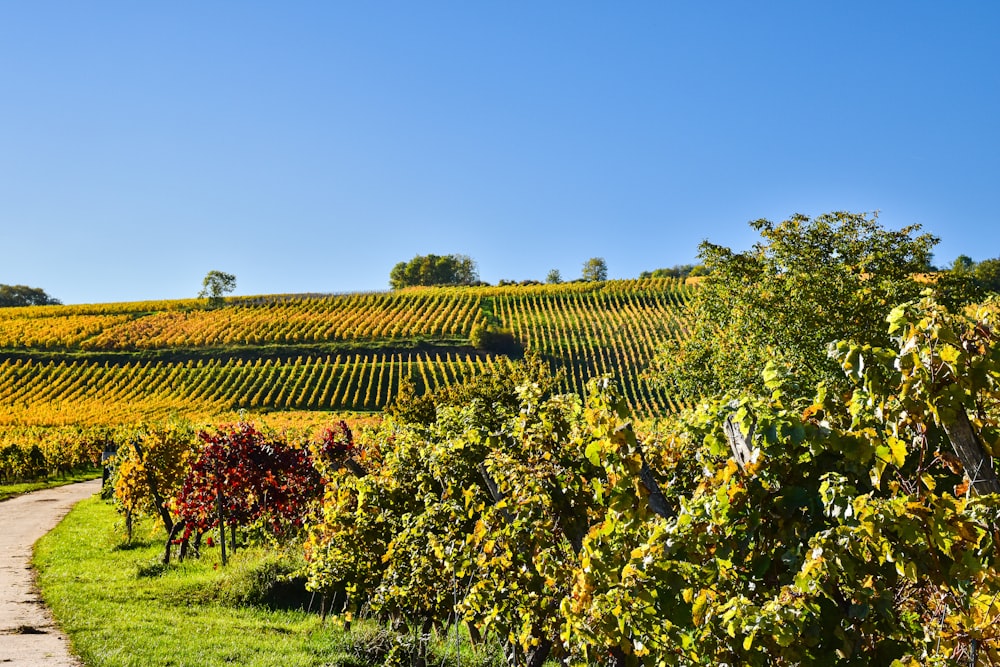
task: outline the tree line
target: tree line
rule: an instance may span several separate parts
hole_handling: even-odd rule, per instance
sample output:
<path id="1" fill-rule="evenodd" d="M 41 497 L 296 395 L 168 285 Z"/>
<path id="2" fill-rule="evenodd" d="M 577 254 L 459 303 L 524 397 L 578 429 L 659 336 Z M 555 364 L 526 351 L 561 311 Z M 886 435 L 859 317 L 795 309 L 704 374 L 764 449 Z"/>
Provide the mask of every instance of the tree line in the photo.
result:
<path id="1" fill-rule="evenodd" d="M 419 255 L 407 262 L 399 262 L 390 273 L 390 286 L 394 289 L 416 286 L 447 285 L 490 285 L 480 280 L 475 261 L 465 255 L 448 255 L 440 256 L 431 254 L 424 256 Z M 911 267 L 917 273 L 932 274 L 949 285 L 949 289 L 962 291 L 969 300 L 975 295 L 981 296 L 991 292 L 1000 292 L 1000 258 L 987 259 L 977 262 L 966 255 L 961 255 L 948 267 L 936 267 L 931 263 L 933 255 L 928 255 L 920 266 Z M 642 271 L 637 276 L 641 279 L 656 278 L 682 278 L 706 276 L 713 268 L 706 262 L 677 265 Z M 606 261 L 603 257 L 592 257 L 584 263 L 580 277 L 576 281 L 590 282 L 608 280 L 608 269 Z M 543 281 L 532 279 L 517 280 L 500 279 L 497 286 L 540 285 Z M 553 268 L 546 275 L 544 284 L 561 284 L 565 281 L 560 270 Z"/>
<path id="2" fill-rule="evenodd" d="M 0 284 L 0 307 L 13 307 L 43 305 L 58 305 L 62 303 L 58 300 L 48 295 L 44 290 L 23 285 L 12 285 Z"/>
<path id="3" fill-rule="evenodd" d="M 480 280 L 476 262 L 466 255 L 456 254 L 442 256 L 430 254 L 416 256 L 407 262 L 399 262 L 391 269 L 389 284 L 392 289 L 419 286 L 445 286 L 449 285 L 462 286 L 489 286 L 486 282 Z M 605 258 L 593 257 L 584 262 L 580 280 L 587 282 L 608 280 L 608 270 Z M 500 279 L 498 286 L 519 285 L 537 285 L 542 283 L 536 280 L 518 280 Z M 545 282 L 549 284 L 559 284 L 564 282 L 561 273 L 558 269 L 553 269 L 548 272 Z"/>

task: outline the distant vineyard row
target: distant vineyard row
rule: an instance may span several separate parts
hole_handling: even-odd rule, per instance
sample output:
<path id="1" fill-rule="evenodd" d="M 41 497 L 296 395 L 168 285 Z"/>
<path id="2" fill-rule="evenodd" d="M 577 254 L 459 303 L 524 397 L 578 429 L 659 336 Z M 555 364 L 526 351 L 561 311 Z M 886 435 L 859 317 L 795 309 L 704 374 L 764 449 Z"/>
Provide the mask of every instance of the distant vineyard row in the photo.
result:
<path id="1" fill-rule="evenodd" d="M 290 344 L 425 337 L 467 338 L 481 314 L 479 296 L 469 291 L 459 294 L 433 293 L 352 295 L 329 297 L 250 301 L 244 300 L 225 308 L 205 309 L 194 303 L 185 309 L 161 309 L 155 312 L 123 311 L 113 305 L 108 310 L 71 308 L 8 309 L 18 311 L 11 314 L 0 312 L 0 348 L 75 349 L 90 351 L 138 350 L 243 345 Z"/>
<path id="2" fill-rule="evenodd" d="M 42 424 L 46 425 L 123 423 L 181 415 L 222 413 L 240 409 L 349 410 L 378 410 L 392 401 L 402 378 L 409 377 L 420 392 L 454 383 L 495 363 L 508 363 L 505 359 L 486 356 L 415 353 L 389 355 L 381 354 L 245 362 L 241 360 L 178 363 L 138 362 L 119 365 L 81 361 L 68 363 L 7 361 L 0 364 L 0 405 L 8 406 L 0 416 L 0 425 Z"/>
<path id="3" fill-rule="evenodd" d="M 621 380 L 624 391 L 634 413 L 645 417 L 677 410 L 679 406 L 662 390 L 650 384 L 642 375 L 654 355 L 668 340 L 683 336 L 688 331 L 681 306 L 685 295 L 677 290 L 661 292 L 628 292 L 607 294 L 603 292 L 508 295 L 495 300 L 496 316 L 504 328 L 510 330 L 526 349 L 538 352 L 554 366 L 565 370 L 564 391 L 582 394 L 587 380 L 595 376 L 610 375 Z"/>
<path id="4" fill-rule="evenodd" d="M 381 410 L 393 400 L 402 378 L 410 377 L 420 392 L 458 381 L 503 358 L 486 352 L 472 353 L 468 340 L 474 326 L 487 324 L 507 333 L 522 350 L 535 352 L 566 375 L 560 390 L 581 393 L 588 378 L 608 374 L 619 379 L 634 413 L 645 418 L 680 408 L 664 390 L 649 383 L 642 375 L 656 352 L 668 341 L 687 334 L 682 307 L 693 288 L 676 281 L 655 279 L 537 287 L 424 289 L 398 293 L 243 299 L 217 310 L 194 309 L 186 302 L 8 309 L 14 313 L 0 313 L 0 346 L 17 353 L 0 365 L 0 424 L 124 423 L 175 414 L 204 415 L 232 410 Z M 217 350 L 199 361 L 151 361 L 139 359 L 137 350 L 193 349 Z M 353 336 L 376 343 L 369 349 L 321 352 L 308 347 L 315 342 L 342 340 Z M 281 359 L 248 359 L 245 351 L 259 345 L 278 343 L 302 348 Z M 443 337 L 434 350 L 394 348 L 392 342 L 421 337 Z M 51 357 L 53 351 L 117 351 L 117 355 L 99 362 L 71 355 Z M 32 359 L 31 350 L 46 350 L 47 360 Z M 235 356 L 224 350 L 231 343 L 245 348 Z"/>
<path id="5" fill-rule="evenodd" d="M 228 307 L 206 310 L 203 303 L 194 300 L 72 306 L 56 306 L 0 309 L 0 350 L 45 349 L 102 351 L 279 344 L 298 344 L 360 340 L 364 341 L 421 338 L 467 338 L 475 325 L 483 322 L 483 301 L 509 298 L 600 294 L 607 297 L 647 293 L 680 295 L 691 289 L 675 281 L 656 279 L 546 286 L 510 288 L 421 288 L 396 292 L 297 297 L 245 297 L 233 299 Z"/>

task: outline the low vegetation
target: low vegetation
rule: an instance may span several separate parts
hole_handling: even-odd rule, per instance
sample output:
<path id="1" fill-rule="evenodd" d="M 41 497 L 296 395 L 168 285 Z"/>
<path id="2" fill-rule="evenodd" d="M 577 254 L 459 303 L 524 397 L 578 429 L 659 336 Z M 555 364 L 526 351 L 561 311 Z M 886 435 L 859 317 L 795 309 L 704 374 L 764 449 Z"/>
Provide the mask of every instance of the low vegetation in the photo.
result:
<path id="1" fill-rule="evenodd" d="M 102 453 L 114 439 L 121 436 L 120 431 L 107 427 L 93 427 L 87 428 L 71 426 L 60 428 L 13 427 L 0 431 L 0 485 L 12 485 L 36 481 L 49 485 L 64 479 L 76 478 L 80 475 L 92 475 L 101 462 Z"/>
<path id="2" fill-rule="evenodd" d="M 94 479 L 101 476 L 101 470 L 97 468 L 86 469 L 74 471 L 63 475 L 49 475 L 24 482 L 0 482 L 0 501 L 34 491 Z"/>
<path id="3" fill-rule="evenodd" d="M 161 565 L 162 535 L 157 526 L 141 522 L 136 528 L 139 539 L 125 544 L 115 526 L 120 519 L 108 502 L 96 498 L 81 503 L 56 529 L 37 544 L 35 560 L 44 597 L 71 638 L 73 650 L 91 667 L 144 667 L 148 665 L 196 665 L 206 667 L 235 664 L 264 667 L 291 666 L 364 667 L 381 663 L 398 640 L 370 622 L 356 623 L 351 633 L 328 619 L 325 623 L 319 613 L 319 598 L 306 593 L 301 581 L 292 577 L 302 556 L 269 548 L 244 549 L 235 554 L 227 567 L 221 568 L 218 548 L 205 548 L 202 559 L 189 559 L 166 568 Z M 499 664 L 488 646 L 473 652 L 466 639 L 457 648 L 454 636 L 439 636 L 433 641 L 430 654 L 435 664 L 473 667 Z"/>

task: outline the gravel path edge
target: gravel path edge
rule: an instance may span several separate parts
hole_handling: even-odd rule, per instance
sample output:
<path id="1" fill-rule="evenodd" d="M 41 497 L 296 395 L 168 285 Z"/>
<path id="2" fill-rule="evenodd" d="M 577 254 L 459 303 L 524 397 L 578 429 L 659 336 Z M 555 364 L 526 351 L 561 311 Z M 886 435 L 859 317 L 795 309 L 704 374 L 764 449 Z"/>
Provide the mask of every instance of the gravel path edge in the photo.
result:
<path id="1" fill-rule="evenodd" d="M 33 545 L 40 538 L 55 527 L 76 503 L 99 492 L 101 488 L 101 479 L 35 491 L 0 502 L 0 665 L 15 667 L 83 667 L 83 663 L 70 652 L 68 639 L 56 624 L 49 609 L 44 604 L 37 588 L 31 563 Z"/>

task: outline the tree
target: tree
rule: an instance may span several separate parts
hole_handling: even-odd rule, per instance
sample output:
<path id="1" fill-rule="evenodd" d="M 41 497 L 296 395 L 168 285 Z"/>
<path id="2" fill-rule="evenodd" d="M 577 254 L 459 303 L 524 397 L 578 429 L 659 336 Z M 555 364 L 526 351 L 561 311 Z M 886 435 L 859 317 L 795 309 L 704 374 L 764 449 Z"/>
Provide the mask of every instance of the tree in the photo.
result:
<path id="1" fill-rule="evenodd" d="M 220 271 L 212 270 L 205 277 L 203 281 L 203 287 L 197 296 L 200 298 L 207 298 L 209 307 L 218 307 L 224 305 L 225 300 L 223 295 L 234 291 L 236 284 L 236 278 L 234 275 Z"/>
<path id="2" fill-rule="evenodd" d="M 409 261 L 396 264 L 390 272 L 390 285 L 393 290 L 413 286 L 448 285 L 471 285 L 478 282 L 479 277 L 475 262 L 468 256 L 455 254 L 443 256 L 431 254 L 424 256 L 417 255 Z"/>
<path id="3" fill-rule="evenodd" d="M 1000 258 L 994 258 L 981 261 L 975 267 L 974 272 L 975 280 L 984 290 L 992 292 L 1000 292 Z"/>
<path id="4" fill-rule="evenodd" d="M 0 285 L 0 307 L 10 307 L 44 305 L 60 305 L 60 301 L 47 295 L 42 289 L 29 287 L 24 285 Z"/>
<path id="5" fill-rule="evenodd" d="M 696 275 L 695 270 L 703 271 L 702 265 L 683 264 L 685 265 L 675 265 L 669 268 L 659 268 L 652 271 L 642 271 L 639 276 L 640 279 L 656 278 L 685 278 L 690 275 Z"/>
<path id="6" fill-rule="evenodd" d="M 546 283 L 551 284 L 559 284 L 563 282 L 560 271 L 557 269 L 551 269 L 548 273 L 546 279 Z"/>
<path id="7" fill-rule="evenodd" d="M 582 279 L 586 281 L 602 281 L 607 280 L 607 265 L 604 259 L 599 257 L 592 257 L 584 263 L 582 274 Z"/>
<path id="8" fill-rule="evenodd" d="M 914 276 L 928 265 L 932 247 L 939 239 L 928 234 L 918 234 L 920 227 L 916 224 L 897 231 L 882 229 L 875 215 L 835 212 L 812 219 L 800 214 L 778 224 L 762 219 L 750 224 L 763 237 L 750 251 L 739 252 L 707 242 L 701 243 L 699 256 L 710 272 L 696 293 L 690 307 L 691 337 L 671 344 L 658 358 L 658 377 L 689 399 L 747 387 L 761 388 L 762 371 L 769 360 L 777 360 L 796 376 L 803 391 L 808 392 L 822 379 L 846 391 L 846 381 L 837 364 L 827 356 L 827 343 L 846 338 L 883 347 L 889 342 L 883 322 L 893 306 L 915 297 L 929 285 L 917 281 Z"/>
<path id="9" fill-rule="evenodd" d="M 980 262 L 976 262 L 966 255 L 961 255 L 954 260 L 950 272 L 950 278 L 955 281 L 965 279 L 981 292 L 978 296 L 982 298 L 986 292 L 1000 292 L 1000 258 L 987 259 Z"/>
<path id="10" fill-rule="evenodd" d="M 939 301 L 950 309 L 956 310 L 967 304 L 981 302 L 991 293 L 1000 292 L 1000 258 L 988 259 L 978 262 L 963 254 L 956 258 L 949 269 L 939 271 L 932 275 Z"/>
<path id="11" fill-rule="evenodd" d="M 962 254 L 955 259 L 952 265 L 951 270 L 957 273 L 971 273 L 975 267 L 975 263 L 970 256 Z"/>

